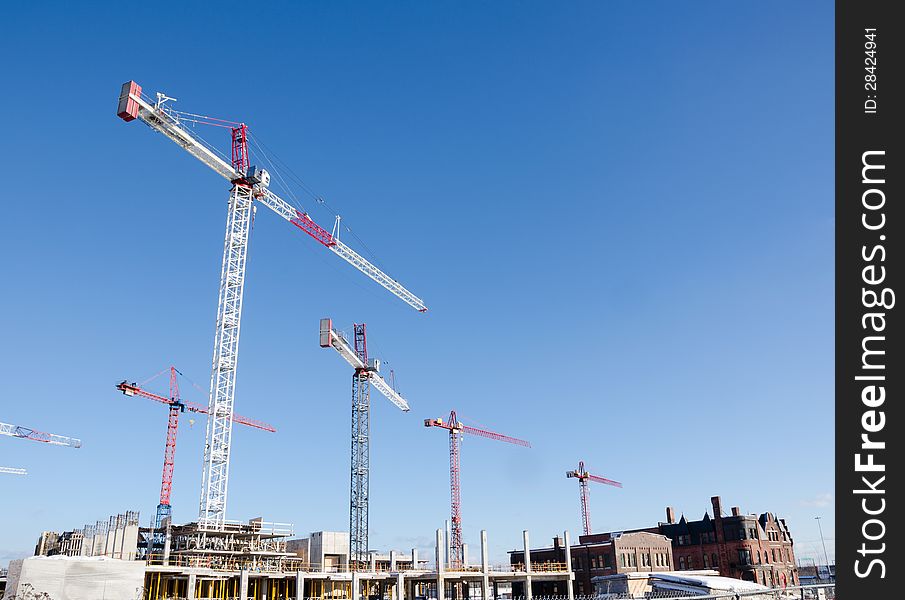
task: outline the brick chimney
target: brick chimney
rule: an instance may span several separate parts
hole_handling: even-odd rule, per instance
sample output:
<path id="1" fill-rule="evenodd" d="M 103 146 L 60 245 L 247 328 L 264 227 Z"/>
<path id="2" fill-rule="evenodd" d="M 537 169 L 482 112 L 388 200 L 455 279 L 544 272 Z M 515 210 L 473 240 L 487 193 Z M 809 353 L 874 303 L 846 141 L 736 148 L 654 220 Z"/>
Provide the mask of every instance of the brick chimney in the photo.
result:
<path id="1" fill-rule="evenodd" d="M 714 514 L 714 518 L 719 518 L 722 514 L 722 509 L 721 500 L 719 496 L 713 496 L 711 499 L 712 506 Z"/>
<path id="2" fill-rule="evenodd" d="M 562 537 L 560 536 L 555 536 L 553 539 L 553 545 L 554 549 L 558 549 L 562 547 L 564 543 Z"/>
<path id="3" fill-rule="evenodd" d="M 731 510 L 733 516 L 740 516 L 740 507 L 735 506 L 737 507 L 732 507 Z"/>
<path id="4" fill-rule="evenodd" d="M 666 506 L 666 520 L 668 524 L 672 524 L 675 523 L 675 515 L 674 508 L 670 506 Z"/>

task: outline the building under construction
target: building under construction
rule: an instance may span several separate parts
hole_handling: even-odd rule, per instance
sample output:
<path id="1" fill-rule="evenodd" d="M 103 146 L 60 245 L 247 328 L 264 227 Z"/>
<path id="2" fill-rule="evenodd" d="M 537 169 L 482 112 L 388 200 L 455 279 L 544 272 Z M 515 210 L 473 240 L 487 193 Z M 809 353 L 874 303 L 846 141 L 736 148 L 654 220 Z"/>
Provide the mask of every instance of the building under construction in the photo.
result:
<path id="1" fill-rule="evenodd" d="M 105 521 L 98 521 L 94 524 L 87 524 L 82 528 L 61 532 L 46 531 L 41 534 L 35 548 L 35 556 L 103 557 L 127 560 L 134 560 L 139 557 L 139 513 L 135 511 L 128 511 L 120 514 L 112 515 Z"/>
<path id="2" fill-rule="evenodd" d="M 293 553 L 290 549 L 301 545 L 291 543 L 276 529 L 254 521 L 223 534 L 200 530 L 195 524 L 173 528 L 169 555 L 149 558 L 145 571 L 144 596 L 145 600 L 238 598 L 245 600 L 295 600 L 304 598 L 344 600 L 414 600 L 418 598 L 491 600 L 499 597 L 501 588 L 510 589 L 513 583 L 519 584 L 529 599 L 533 588 L 559 589 L 562 595 L 572 599 L 571 557 L 562 562 L 531 563 L 528 535 L 524 534 L 526 560 L 519 564 L 491 565 L 487 555 L 487 532 L 481 532 L 480 562 L 450 567 L 447 561 L 448 544 L 443 530 L 437 530 L 433 564 L 419 557 L 416 548 L 407 553 L 392 551 L 387 554 L 370 553 L 368 562 L 363 568 L 353 569 L 348 564 L 348 547 L 335 549 L 336 560 L 325 560 L 300 551 Z"/>

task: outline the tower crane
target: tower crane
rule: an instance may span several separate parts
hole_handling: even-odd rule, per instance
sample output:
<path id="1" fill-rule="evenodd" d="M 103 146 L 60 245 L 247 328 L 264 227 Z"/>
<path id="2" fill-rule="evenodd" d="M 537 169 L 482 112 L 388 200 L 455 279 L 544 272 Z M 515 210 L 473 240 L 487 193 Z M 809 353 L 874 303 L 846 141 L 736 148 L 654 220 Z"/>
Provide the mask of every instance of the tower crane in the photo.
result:
<path id="1" fill-rule="evenodd" d="M 530 448 L 530 442 L 494 432 L 473 427 L 464 424 L 457 419 L 456 411 L 452 410 L 446 422 L 442 418 L 434 419 L 427 419 L 423 422 L 425 427 L 438 427 L 449 431 L 450 473 L 451 508 L 451 517 L 449 549 L 450 553 L 449 562 L 451 568 L 459 568 L 463 567 L 464 554 L 463 549 L 460 486 L 460 452 L 459 448 L 460 438 L 463 434 L 468 434 Z"/>
<path id="2" fill-rule="evenodd" d="M 589 506 L 589 481 L 608 485 L 620 488 L 623 487 L 622 483 L 588 473 L 585 467 L 584 461 L 579 461 L 578 469 L 566 472 L 566 478 L 577 478 L 579 482 L 581 503 L 581 512 L 584 534 L 589 535 L 592 533 L 591 528 Z"/>
<path id="3" fill-rule="evenodd" d="M 125 395 L 143 397 L 169 406 L 169 413 L 159 502 L 156 513 L 153 543 L 155 547 L 162 548 L 165 535 L 165 520 L 171 516 L 172 510 L 170 499 L 175 462 L 175 453 L 178 429 L 179 413 L 187 411 L 202 414 L 209 414 L 208 407 L 181 399 L 177 376 L 178 370 L 172 365 L 169 369 L 169 396 L 165 397 L 143 389 L 137 383 L 128 383 L 125 379 L 114 387 Z M 275 428 L 265 423 L 233 413 L 232 422 L 275 433 Z"/>
<path id="4" fill-rule="evenodd" d="M 173 99 L 159 92 L 155 101 L 143 95 L 141 86 L 132 80 L 122 85 L 117 111 L 118 116 L 128 122 L 137 119 L 167 137 L 231 183 L 220 283 L 211 379 L 208 420 L 199 512 L 199 526 L 213 529 L 222 529 L 225 523 L 232 424 L 239 337 L 248 244 L 255 202 L 265 206 L 340 257 L 416 310 L 424 312 L 428 309 L 422 300 L 344 243 L 335 235 L 319 225 L 305 213 L 297 209 L 269 189 L 270 175 L 266 170 L 251 165 L 249 158 L 247 125 L 174 110 L 170 103 Z M 231 134 L 231 161 L 223 158 L 184 127 L 186 123 L 207 124 L 229 129 Z"/>
<path id="5" fill-rule="evenodd" d="M 379 375 L 380 359 L 369 358 L 367 348 L 366 324 L 353 324 L 354 346 L 339 332 L 333 328 L 331 318 L 320 319 L 320 346 L 324 348 L 333 347 L 354 369 L 352 382 L 351 475 L 350 508 L 350 564 L 355 571 L 368 563 L 369 479 L 370 403 L 370 388 L 371 384 L 397 407 L 406 412 L 410 411 L 408 402 Z"/>
<path id="6" fill-rule="evenodd" d="M 80 448 L 82 443 L 79 439 L 43 432 L 26 427 L 0 422 L 0 435 L 4 435 L 21 439 L 25 439 L 52 445 Z M 0 467 L 0 473 L 7 474 L 25 475 L 28 473 L 25 469 L 13 467 Z"/>

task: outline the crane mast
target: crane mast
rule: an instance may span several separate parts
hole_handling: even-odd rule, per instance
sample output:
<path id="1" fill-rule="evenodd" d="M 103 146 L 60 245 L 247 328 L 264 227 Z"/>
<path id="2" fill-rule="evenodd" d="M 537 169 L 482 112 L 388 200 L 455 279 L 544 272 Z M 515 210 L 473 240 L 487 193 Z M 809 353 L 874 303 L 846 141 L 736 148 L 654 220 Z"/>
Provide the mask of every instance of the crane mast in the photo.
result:
<path id="1" fill-rule="evenodd" d="M 578 479 L 579 483 L 581 514 L 584 535 L 589 535 L 592 533 L 590 517 L 589 496 L 589 481 L 592 481 L 621 488 L 624 486 L 619 482 L 615 481 L 588 473 L 585 467 L 584 461 L 579 461 L 578 469 L 566 472 L 567 478 L 574 478 Z"/>
<path id="2" fill-rule="evenodd" d="M 122 85 L 117 113 L 124 121 L 140 120 L 150 127 L 166 136 L 231 183 L 219 290 L 214 349 L 212 360 L 209 408 L 199 510 L 199 526 L 221 530 L 225 524 L 231 445 L 231 427 L 235 396 L 236 374 L 248 244 L 256 200 L 309 235 L 380 285 L 420 312 L 428 310 L 422 300 L 318 225 L 306 214 L 299 211 L 268 189 L 270 178 L 267 171 L 250 166 L 247 145 L 247 126 L 243 123 L 218 122 L 220 126 L 228 125 L 231 130 L 232 165 L 221 158 L 181 125 L 183 117 L 166 106 L 167 97 L 159 93 L 157 102 L 153 104 L 142 96 L 142 88 L 133 80 Z M 194 115 L 203 122 L 218 121 Z"/>
<path id="3" fill-rule="evenodd" d="M 369 510 L 369 481 L 370 405 L 370 388 L 372 384 L 397 407 L 404 411 L 409 411 L 408 402 L 379 375 L 379 360 L 368 358 L 366 324 L 353 324 L 353 344 L 349 343 L 341 334 L 332 327 L 332 319 L 326 318 L 320 320 L 320 347 L 333 347 L 354 369 L 352 380 L 351 476 L 350 481 L 350 567 L 357 571 L 368 564 Z"/>
<path id="4" fill-rule="evenodd" d="M 451 517 L 450 523 L 449 558 L 449 568 L 454 569 L 460 569 L 468 565 L 463 565 L 464 559 L 462 525 L 460 471 L 460 439 L 463 434 L 469 434 L 530 448 L 530 442 L 491 431 L 480 429 L 463 424 L 458 420 L 455 410 L 451 412 L 446 422 L 442 419 L 427 419 L 423 422 L 425 427 L 438 427 L 449 431 L 450 479 Z"/>

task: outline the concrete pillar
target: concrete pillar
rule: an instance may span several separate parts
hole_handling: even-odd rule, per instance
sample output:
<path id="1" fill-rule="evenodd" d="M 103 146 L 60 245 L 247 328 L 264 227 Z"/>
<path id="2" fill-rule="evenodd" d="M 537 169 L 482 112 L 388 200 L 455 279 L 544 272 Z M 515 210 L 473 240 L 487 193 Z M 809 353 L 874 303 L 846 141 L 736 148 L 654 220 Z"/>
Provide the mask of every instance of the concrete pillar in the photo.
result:
<path id="1" fill-rule="evenodd" d="M 399 571 L 396 576 L 396 591 L 395 600 L 409 600 L 410 598 L 413 600 L 413 597 L 407 596 L 405 589 L 405 582 L 403 574 Z"/>
<path id="2" fill-rule="evenodd" d="M 397 572 L 397 562 L 396 551 L 391 549 L 390 554 L 390 572 Z"/>
<path id="3" fill-rule="evenodd" d="M 269 585 L 269 579 L 265 574 L 260 580 L 260 584 L 262 591 L 261 596 L 261 600 L 268 600 L 269 596 L 268 597 Z"/>
<path id="4" fill-rule="evenodd" d="M 169 526 L 166 529 L 164 546 L 163 551 L 162 564 L 166 567 L 169 563 L 169 559 L 171 550 L 171 534 Z"/>
<path id="5" fill-rule="evenodd" d="M 376 562 L 376 553 L 371 552 L 373 553 L 369 553 L 369 570 L 373 573 L 377 571 Z"/>
<path id="6" fill-rule="evenodd" d="M 451 525 L 450 520 L 445 520 L 445 558 L 444 560 L 446 565 L 450 565 L 451 553 Z"/>
<path id="7" fill-rule="evenodd" d="M 568 569 L 567 592 L 567 596 L 568 600 L 574 600 L 574 573 L 572 569 L 571 550 L 570 536 L 568 530 L 566 530 L 563 537 L 565 549 L 565 556 L 566 568 Z"/>
<path id="8" fill-rule="evenodd" d="M 360 600 L 361 596 L 361 592 L 360 587 L 361 586 L 360 575 L 358 572 L 353 572 L 352 577 L 351 592 L 351 600 Z"/>
<path id="9" fill-rule="evenodd" d="M 296 571 L 296 600 L 302 600 L 305 596 L 304 587 L 305 589 L 305 574 L 301 571 Z M 243 597 L 242 600 L 246 600 Z"/>
<path id="10" fill-rule="evenodd" d="M 464 543 L 462 545 L 462 566 L 464 571 L 465 569 L 463 568 L 467 567 L 468 563 L 468 545 Z"/>
<path id="11" fill-rule="evenodd" d="M 411 553 L 412 565 L 412 569 L 417 571 L 418 567 L 418 553 L 416 548 L 412 548 Z"/>
<path id="12" fill-rule="evenodd" d="M 246 569 L 240 570 L 239 593 L 239 598 L 242 600 L 247 600 L 248 596 L 249 580 L 249 573 Z"/>
<path id="13" fill-rule="evenodd" d="M 481 548 L 482 593 L 482 600 L 490 600 L 489 564 L 489 560 L 487 538 L 487 534 L 486 530 L 481 530 L 480 534 Z"/>
<path id="14" fill-rule="evenodd" d="M 197 583 L 196 573 L 190 573 L 188 576 L 187 589 L 186 596 L 188 600 L 194 600 L 195 596 L 195 590 Z"/>
<path id="15" fill-rule="evenodd" d="M 437 528 L 436 535 L 436 560 L 437 582 L 437 600 L 445 600 L 445 583 L 443 575 L 445 568 L 445 544 L 443 530 Z M 359 600 L 354 598 L 351 600 Z"/>
<path id="16" fill-rule="evenodd" d="M 531 565 L 529 542 L 529 534 L 528 530 L 523 530 L 523 539 L 525 563 L 526 574 L 525 581 L 525 596 L 526 600 L 532 600 L 533 596 L 532 594 Z"/>

